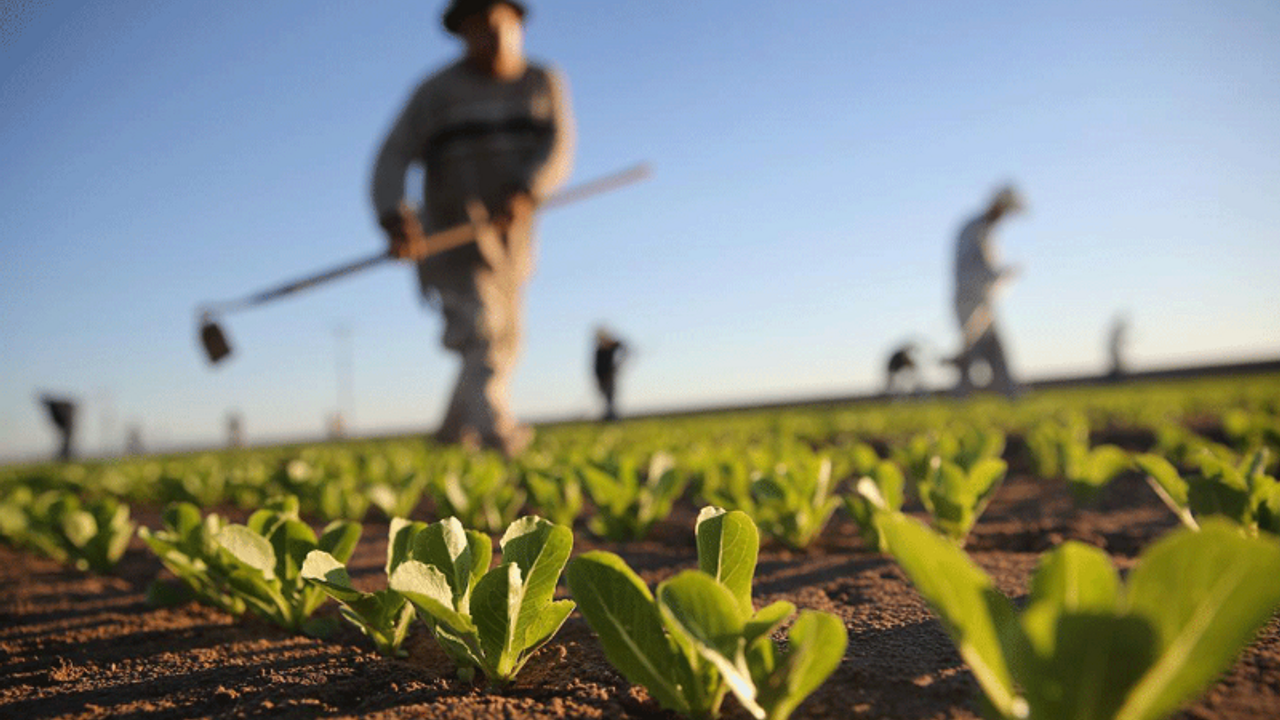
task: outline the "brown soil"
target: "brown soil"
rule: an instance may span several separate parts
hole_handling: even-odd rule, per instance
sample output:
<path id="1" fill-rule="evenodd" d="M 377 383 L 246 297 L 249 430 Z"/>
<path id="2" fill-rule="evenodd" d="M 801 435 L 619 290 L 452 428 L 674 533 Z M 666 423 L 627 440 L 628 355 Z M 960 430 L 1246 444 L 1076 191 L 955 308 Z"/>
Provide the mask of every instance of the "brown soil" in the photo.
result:
<path id="1" fill-rule="evenodd" d="M 147 584 L 164 571 L 137 539 L 113 576 L 87 575 L 28 554 L 0 547 L 0 718 L 346 716 L 389 718 L 673 718 L 611 669 L 585 622 L 575 612 L 559 635 L 526 667 L 514 686 L 497 694 L 456 679 L 448 660 L 419 625 L 407 642 L 407 660 L 380 658 L 361 634 L 347 624 L 325 641 L 294 636 L 254 618 L 237 619 L 196 604 L 156 610 L 145 603 Z M 850 632 L 849 648 L 839 669 L 794 715 L 807 718 L 976 718 L 978 689 L 940 625 L 891 560 L 865 549 L 852 524 L 838 513 L 816 548 L 802 554 L 765 545 L 754 585 L 758 604 L 781 599 L 840 615 Z M 1122 569 L 1158 534 L 1174 527 L 1174 520 L 1136 475 L 1122 477 L 1110 486 L 1093 509 L 1077 510 L 1063 486 L 1015 474 L 1001 489 L 972 536 L 969 550 L 1007 595 L 1023 595 L 1038 554 L 1068 538 L 1108 549 Z M 1234 719 L 1280 717 L 1280 620 L 1273 620 L 1231 670 L 1182 717 Z M 618 552 L 651 584 L 696 564 L 691 505 L 667 518 L 646 542 L 619 544 L 593 542 L 580 532 L 576 552 L 596 547 Z M 370 521 L 352 565 L 354 581 L 370 590 L 382 583 L 387 525 Z M 747 717 L 730 697 L 724 705 L 728 718 Z M 144 524 L 156 524 L 155 510 L 135 513 Z M 337 615 L 330 603 L 320 613 Z"/>

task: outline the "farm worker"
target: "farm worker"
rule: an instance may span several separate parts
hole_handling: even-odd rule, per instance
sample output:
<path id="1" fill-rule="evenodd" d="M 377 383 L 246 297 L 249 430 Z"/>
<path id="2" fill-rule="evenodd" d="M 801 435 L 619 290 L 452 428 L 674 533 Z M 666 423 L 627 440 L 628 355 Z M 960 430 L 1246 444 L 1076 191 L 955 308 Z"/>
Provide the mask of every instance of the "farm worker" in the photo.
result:
<path id="1" fill-rule="evenodd" d="M 996 292 L 1018 273 L 1015 267 L 999 265 L 997 253 L 992 241 L 993 230 L 1001 220 L 1024 210 L 1024 201 L 1013 187 L 1008 186 L 999 190 L 982 213 L 964 225 L 959 235 L 955 258 L 955 311 L 961 330 L 963 344 L 961 353 L 951 361 L 959 369 L 958 394 L 967 394 L 973 387 L 971 372 L 976 360 L 985 363 L 991 373 L 990 386 L 1011 398 L 1016 397 L 1018 390 L 1011 376 L 1004 350 L 997 331 L 993 306 Z"/>
<path id="2" fill-rule="evenodd" d="M 627 346 L 602 325 L 596 329 L 596 342 L 593 367 L 597 385 L 605 402 L 605 412 L 602 419 L 606 421 L 616 420 L 615 398 L 617 373 L 628 354 Z"/>
<path id="3" fill-rule="evenodd" d="M 418 85 L 397 117 L 378 154 L 373 174 L 372 201 L 395 257 L 416 261 L 421 291 L 426 302 L 441 310 L 444 318 L 443 345 L 461 356 L 461 369 L 445 416 L 435 435 L 437 441 L 495 448 L 510 456 L 519 452 L 531 440 L 531 430 L 518 424 L 508 406 L 508 388 L 519 346 L 522 287 L 532 271 L 534 247 L 533 222 L 536 206 L 565 180 L 571 168 L 574 128 L 567 91 L 558 72 L 527 61 L 523 49 L 525 5 L 509 0 L 453 0 L 442 16 L 444 27 L 464 42 L 465 54 Z M 422 234 L 467 222 L 483 227 L 475 242 L 425 258 Z M 418 212 L 403 203 L 407 169 L 417 161 L 425 167 L 424 204 Z"/>
<path id="4" fill-rule="evenodd" d="M 887 363 L 885 394 L 892 395 L 897 389 L 909 394 L 916 391 L 919 387 L 918 369 L 916 359 L 918 348 L 914 342 L 908 342 L 898 347 L 891 354 Z"/>
<path id="5" fill-rule="evenodd" d="M 1127 340 L 1129 320 L 1125 314 L 1119 314 L 1114 319 L 1108 337 L 1108 352 L 1110 359 L 1110 366 L 1109 379 L 1121 379 L 1126 374 L 1126 366 L 1124 360 L 1124 351 Z"/>
<path id="6" fill-rule="evenodd" d="M 46 409 L 50 420 L 57 430 L 60 438 L 60 446 L 56 458 L 65 462 L 73 459 L 73 440 L 77 405 L 72 399 L 45 394 L 40 397 L 41 403 Z"/>

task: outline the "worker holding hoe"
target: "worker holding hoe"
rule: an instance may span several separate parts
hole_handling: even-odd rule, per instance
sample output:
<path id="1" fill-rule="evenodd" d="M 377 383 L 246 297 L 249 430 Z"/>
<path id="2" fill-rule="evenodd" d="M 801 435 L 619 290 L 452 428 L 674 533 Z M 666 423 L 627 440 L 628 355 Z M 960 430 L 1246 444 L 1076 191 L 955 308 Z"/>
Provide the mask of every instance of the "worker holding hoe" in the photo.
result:
<path id="1" fill-rule="evenodd" d="M 425 80 L 414 92 L 394 123 L 378 155 L 372 185 L 372 200 L 395 257 L 416 261 L 423 298 L 444 312 L 443 346 L 461 355 L 462 365 L 446 414 L 435 436 L 438 441 L 496 448 L 511 457 L 527 445 L 533 433 L 517 423 L 508 406 L 508 386 L 519 348 L 521 289 L 533 269 L 533 222 L 536 206 L 565 180 L 570 171 L 574 130 L 568 95 L 558 73 L 527 61 L 523 49 L 525 6 L 512 0 L 453 0 L 443 15 L 443 26 L 465 43 L 465 55 Z M 427 257 L 425 234 L 469 222 L 476 228 L 476 242 Z M 404 203 L 406 172 L 415 161 L 425 165 L 424 204 L 419 212 Z"/>
<path id="2" fill-rule="evenodd" d="M 997 332 L 994 313 L 994 302 L 997 291 L 1018 273 L 1015 267 L 998 265 L 997 254 L 992 242 L 992 231 L 1001 220 L 1024 209 L 1023 200 L 1013 187 L 1005 187 L 998 192 L 984 211 L 964 226 L 957 241 L 955 261 L 955 310 L 962 334 L 963 348 L 960 354 L 949 361 L 959 369 L 958 394 L 965 395 L 974 388 L 971 373 L 975 361 L 982 360 L 990 370 L 990 386 L 1013 400 L 1019 391 L 1010 373 L 1005 353 Z"/>

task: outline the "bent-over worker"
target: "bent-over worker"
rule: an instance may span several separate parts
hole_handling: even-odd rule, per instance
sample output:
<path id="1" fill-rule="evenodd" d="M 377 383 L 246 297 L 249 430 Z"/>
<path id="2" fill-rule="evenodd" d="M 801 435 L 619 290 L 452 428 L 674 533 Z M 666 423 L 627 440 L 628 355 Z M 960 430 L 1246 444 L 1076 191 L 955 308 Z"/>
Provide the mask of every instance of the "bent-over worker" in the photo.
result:
<path id="1" fill-rule="evenodd" d="M 995 195 L 986 209 L 962 228 L 956 245 L 955 266 L 955 311 L 962 335 L 962 351 L 952 362 L 959 369 L 958 394 L 967 394 L 973 387 L 971 372 L 976 361 L 983 361 L 990 370 L 990 387 L 1013 399 L 1019 392 L 1010 372 L 1004 349 L 997 330 L 994 312 L 994 299 L 998 290 L 1018 273 L 1015 267 L 1000 265 L 992 236 L 995 226 L 1003 219 L 1024 209 L 1023 200 L 1013 187 L 1005 187 Z"/>

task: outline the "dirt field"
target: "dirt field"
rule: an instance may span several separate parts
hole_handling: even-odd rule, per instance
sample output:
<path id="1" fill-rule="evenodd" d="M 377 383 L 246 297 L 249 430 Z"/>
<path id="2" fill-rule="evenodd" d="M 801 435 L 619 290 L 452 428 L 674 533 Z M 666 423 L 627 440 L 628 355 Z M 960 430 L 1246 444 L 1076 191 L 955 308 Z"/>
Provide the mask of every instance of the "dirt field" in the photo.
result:
<path id="1" fill-rule="evenodd" d="M 497 695 L 455 679 L 450 663 L 419 623 L 407 644 L 408 659 L 386 660 L 349 624 L 325 641 L 293 636 L 251 617 L 237 619 L 192 603 L 172 609 L 151 609 L 145 602 L 147 584 L 162 571 L 158 561 L 136 540 L 113 577 L 90 576 L 31 555 L 0 547 L 0 718 L 347 716 L 398 718 L 673 718 L 611 669 L 586 624 L 576 612 L 509 690 Z M 839 513 L 816 547 L 801 555 L 766 544 L 756 576 L 755 599 L 758 605 L 780 599 L 839 614 L 849 630 L 849 648 L 839 669 L 793 716 L 808 718 L 976 718 L 976 686 L 938 622 L 890 560 L 864 548 L 852 524 Z M 1038 553 L 1065 539 L 1078 539 L 1107 549 L 1123 569 L 1158 534 L 1175 526 L 1174 519 L 1136 475 L 1124 476 L 1110 486 L 1095 509 L 1078 511 L 1061 484 L 1042 482 L 1014 472 L 978 524 L 968 549 L 1009 595 L 1023 595 Z M 1274 619 L 1226 676 L 1183 716 L 1231 719 L 1280 717 L 1280 622 Z M 690 504 L 662 523 L 648 542 L 624 544 L 594 543 L 579 532 L 575 553 L 595 547 L 617 551 L 651 584 L 697 563 L 693 538 L 694 509 Z M 372 590 L 383 582 L 386 525 L 369 522 L 352 566 L 356 583 Z M 746 717 L 730 696 L 725 703 L 726 717 Z M 144 524 L 156 525 L 155 509 L 135 513 Z M 331 602 L 319 612 L 337 615 Z"/>

